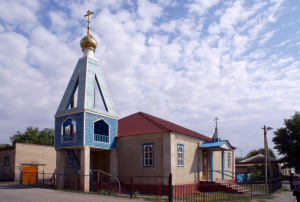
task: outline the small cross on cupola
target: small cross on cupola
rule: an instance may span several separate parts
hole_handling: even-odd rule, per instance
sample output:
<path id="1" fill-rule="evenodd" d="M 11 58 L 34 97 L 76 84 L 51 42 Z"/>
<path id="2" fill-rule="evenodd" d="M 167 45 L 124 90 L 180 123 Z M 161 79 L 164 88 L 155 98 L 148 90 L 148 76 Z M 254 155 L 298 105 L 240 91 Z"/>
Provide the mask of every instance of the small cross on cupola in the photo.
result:
<path id="1" fill-rule="evenodd" d="M 216 125 L 215 127 L 215 131 L 212 138 L 213 142 L 217 142 L 221 141 L 221 140 L 218 130 L 217 126 L 218 124 L 218 120 L 221 120 L 216 117 L 214 120 Z"/>
<path id="2" fill-rule="evenodd" d="M 88 55 L 92 57 L 93 57 L 93 53 L 94 53 L 97 47 L 97 42 L 90 33 L 90 15 L 94 14 L 94 12 L 88 11 L 87 10 L 87 14 L 83 16 L 86 17 L 88 17 L 87 24 L 88 22 L 87 31 L 87 35 L 83 38 L 81 39 L 80 44 L 81 47 L 83 52 L 84 52 L 84 56 Z"/>
<path id="3" fill-rule="evenodd" d="M 87 30 L 88 28 L 87 32 L 87 35 L 90 35 L 90 15 L 94 14 L 95 13 L 88 10 L 86 15 L 84 15 L 84 17 L 88 17 L 88 22 L 87 20 L 88 24 Z"/>

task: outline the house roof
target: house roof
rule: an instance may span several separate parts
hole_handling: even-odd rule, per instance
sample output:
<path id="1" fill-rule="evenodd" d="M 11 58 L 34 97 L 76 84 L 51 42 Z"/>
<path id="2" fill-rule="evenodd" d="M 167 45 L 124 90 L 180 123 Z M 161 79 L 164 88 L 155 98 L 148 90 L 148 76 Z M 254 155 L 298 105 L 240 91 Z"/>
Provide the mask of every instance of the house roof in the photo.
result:
<path id="1" fill-rule="evenodd" d="M 175 132 L 189 136 L 201 139 L 208 141 L 211 141 L 212 139 L 206 136 L 188 129 L 168 121 L 159 118 L 148 114 L 143 112 L 139 112 L 123 118 L 119 120 L 118 125 L 118 137 L 122 137 L 129 136 L 145 134 L 157 133 L 166 132 Z"/>
<path id="2" fill-rule="evenodd" d="M 236 164 L 253 164 L 264 163 L 265 161 L 265 156 L 262 154 L 258 154 L 256 155 L 246 159 L 242 160 Z M 270 159 L 269 157 L 270 161 L 278 161 L 275 159 L 270 157 Z"/>
<path id="3" fill-rule="evenodd" d="M 7 146 L 9 147 L 0 148 L 0 152 L 3 151 L 14 150 L 15 148 L 15 146 Z"/>

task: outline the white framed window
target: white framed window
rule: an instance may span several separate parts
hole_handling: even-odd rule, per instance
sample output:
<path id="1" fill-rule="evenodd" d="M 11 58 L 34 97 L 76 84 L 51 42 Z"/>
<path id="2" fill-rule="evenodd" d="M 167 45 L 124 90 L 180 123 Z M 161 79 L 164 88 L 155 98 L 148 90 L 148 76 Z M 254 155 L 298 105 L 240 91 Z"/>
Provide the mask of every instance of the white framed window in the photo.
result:
<path id="1" fill-rule="evenodd" d="M 94 123 L 94 141 L 98 142 L 102 142 L 109 143 L 109 124 L 105 122 L 105 121 L 101 119 L 102 120 L 99 120 L 95 122 Z"/>
<path id="2" fill-rule="evenodd" d="M 154 144 L 152 143 L 146 143 L 148 144 L 143 144 L 143 166 L 146 167 L 153 167 L 154 165 Z"/>
<path id="3" fill-rule="evenodd" d="M 228 153 L 228 168 L 231 168 L 231 153 Z"/>
<path id="4" fill-rule="evenodd" d="M 178 167 L 184 167 L 184 145 L 182 144 L 177 144 L 177 155 L 178 163 Z"/>
<path id="5" fill-rule="evenodd" d="M 69 118 L 65 120 L 62 125 L 62 142 L 70 142 L 75 141 L 76 135 L 76 121 L 70 118 Z"/>

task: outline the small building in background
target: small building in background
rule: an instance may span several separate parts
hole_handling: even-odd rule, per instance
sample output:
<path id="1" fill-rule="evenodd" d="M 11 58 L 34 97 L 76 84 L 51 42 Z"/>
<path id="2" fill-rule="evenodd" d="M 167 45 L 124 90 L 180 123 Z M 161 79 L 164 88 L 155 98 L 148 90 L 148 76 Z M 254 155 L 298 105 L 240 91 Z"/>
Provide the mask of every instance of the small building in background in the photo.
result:
<path id="1" fill-rule="evenodd" d="M 258 165 L 264 165 L 265 163 L 265 155 L 261 154 L 257 154 L 257 155 L 251 157 L 240 161 L 241 162 L 236 163 L 236 171 L 237 175 L 240 174 L 244 175 L 245 173 L 249 173 L 249 169 L 251 166 Z M 273 175 L 273 178 L 277 178 L 280 177 L 280 167 L 277 160 L 273 158 L 270 157 L 270 162 Z M 250 177 L 251 179 L 251 176 Z"/>
<path id="2" fill-rule="evenodd" d="M 0 181 L 8 181 L 6 180 L 14 181 L 19 181 L 21 178 L 21 170 L 23 170 L 23 182 L 28 183 L 35 183 L 37 173 L 41 173 L 43 172 L 47 175 L 49 175 L 48 178 L 51 178 L 55 170 L 56 164 L 56 152 L 53 146 L 42 145 L 23 143 L 17 143 L 13 146 L 4 148 L 0 148 Z"/>

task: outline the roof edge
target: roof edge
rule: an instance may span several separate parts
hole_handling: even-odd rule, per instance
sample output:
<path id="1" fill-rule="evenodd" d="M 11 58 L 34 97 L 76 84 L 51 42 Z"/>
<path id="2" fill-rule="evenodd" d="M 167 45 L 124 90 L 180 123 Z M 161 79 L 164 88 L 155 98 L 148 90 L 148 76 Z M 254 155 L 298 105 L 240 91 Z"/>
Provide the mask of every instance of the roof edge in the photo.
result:
<path id="1" fill-rule="evenodd" d="M 145 113 L 143 112 L 137 112 L 146 119 L 154 124 L 160 128 L 167 132 L 171 132 L 172 130 L 162 125 L 154 120 Z"/>

